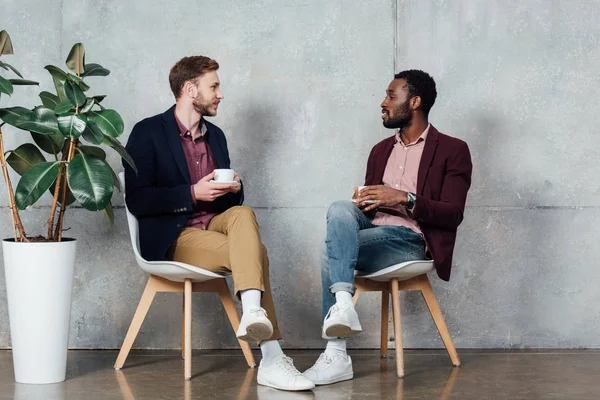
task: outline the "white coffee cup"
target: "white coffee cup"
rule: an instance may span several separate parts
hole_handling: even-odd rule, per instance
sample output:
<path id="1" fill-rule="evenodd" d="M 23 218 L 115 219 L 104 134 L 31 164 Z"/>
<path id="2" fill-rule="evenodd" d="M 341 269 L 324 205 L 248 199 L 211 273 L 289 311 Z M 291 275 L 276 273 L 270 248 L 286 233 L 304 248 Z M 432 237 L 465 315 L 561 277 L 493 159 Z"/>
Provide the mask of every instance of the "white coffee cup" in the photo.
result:
<path id="1" fill-rule="evenodd" d="M 376 203 L 376 200 L 365 200 L 361 203 L 366 204 L 372 204 Z M 358 186 L 358 191 L 360 196 L 360 192 L 367 186 Z M 356 199 L 352 199 L 352 200 L 355 204 L 357 202 Z"/>
<path id="2" fill-rule="evenodd" d="M 230 182 L 234 181 L 234 170 L 230 169 L 215 169 L 214 172 L 215 172 L 214 179 L 215 182 Z"/>

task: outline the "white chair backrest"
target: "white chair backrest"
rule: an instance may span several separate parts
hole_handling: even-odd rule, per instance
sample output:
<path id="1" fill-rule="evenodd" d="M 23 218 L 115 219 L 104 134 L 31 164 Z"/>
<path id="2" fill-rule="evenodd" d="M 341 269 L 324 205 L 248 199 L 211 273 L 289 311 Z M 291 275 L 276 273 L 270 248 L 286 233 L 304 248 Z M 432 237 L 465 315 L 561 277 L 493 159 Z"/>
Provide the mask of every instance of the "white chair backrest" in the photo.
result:
<path id="1" fill-rule="evenodd" d="M 146 262 L 141 255 L 140 247 L 139 242 L 139 225 L 136 217 L 129 211 L 126 202 L 125 204 L 125 208 L 127 216 L 130 236 L 130 238 L 135 255 L 137 261 L 139 266 L 143 269 L 145 269 L 143 264 L 147 263 Z M 125 201 L 125 179 L 124 172 L 120 172 L 118 175 L 119 181 L 120 181 L 124 199 Z"/>

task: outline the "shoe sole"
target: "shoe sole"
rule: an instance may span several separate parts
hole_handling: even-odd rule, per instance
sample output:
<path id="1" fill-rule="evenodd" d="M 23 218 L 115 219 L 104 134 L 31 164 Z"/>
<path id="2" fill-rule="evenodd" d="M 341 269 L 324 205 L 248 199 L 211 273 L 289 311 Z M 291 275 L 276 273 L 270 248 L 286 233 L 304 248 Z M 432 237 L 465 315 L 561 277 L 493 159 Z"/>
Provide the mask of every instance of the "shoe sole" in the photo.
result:
<path id="1" fill-rule="evenodd" d="M 353 372 L 328 380 L 313 380 L 312 382 L 316 385 L 327 385 L 336 383 L 353 379 Z"/>
<path id="2" fill-rule="evenodd" d="M 278 386 L 265 381 L 259 378 L 257 378 L 257 383 L 260 385 L 270 387 L 278 390 L 291 391 L 307 391 L 313 389 L 315 385 L 314 382 L 312 386 L 303 387 L 299 388 L 293 387 L 288 387 Z"/>
<path id="3" fill-rule="evenodd" d="M 348 337 L 362 332 L 362 327 L 356 327 L 353 329 L 349 326 L 341 324 L 334 324 L 329 326 L 325 330 L 325 335 L 329 337 Z"/>
<path id="4" fill-rule="evenodd" d="M 258 322 L 248 325 L 246 329 L 246 335 L 238 336 L 237 335 L 238 339 L 243 340 L 249 342 L 257 342 L 265 340 L 271 337 L 273 333 L 273 329 L 267 325 L 263 323 Z"/>

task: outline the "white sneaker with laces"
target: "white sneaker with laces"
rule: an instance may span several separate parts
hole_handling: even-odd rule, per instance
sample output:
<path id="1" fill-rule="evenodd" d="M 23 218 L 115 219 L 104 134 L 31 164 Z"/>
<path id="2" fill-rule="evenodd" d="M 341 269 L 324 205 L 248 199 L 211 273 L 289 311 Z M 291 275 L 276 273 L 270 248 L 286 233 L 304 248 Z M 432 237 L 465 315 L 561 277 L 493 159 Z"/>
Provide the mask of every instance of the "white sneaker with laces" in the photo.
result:
<path id="1" fill-rule="evenodd" d="M 338 337 L 348 337 L 362 332 L 362 328 L 359 321 L 357 313 L 352 303 L 335 303 L 330 309 L 324 321 L 322 335 L 324 339 L 328 339 Z"/>
<path id="2" fill-rule="evenodd" d="M 250 342 L 257 342 L 265 340 L 271 337 L 273 333 L 273 328 L 272 324 L 267 317 L 266 311 L 260 307 L 256 307 L 248 310 L 247 312 L 243 313 L 236 335 L 238 339 Z"/>
<path id="3" fill-rule="evenodd" d="M 327 352 L 323 352 L 313 366 L 303 373 L 303 376 L 310 380 L 316 385 L 326 385 L 352 379 L 353 377 L 352 361 L 349 355 L 347 359 L 338 353 L 327 354 Z"/>
<path id="4" fill-rule="evenodd" d="M 268 386 L 276 389 L 290 391 L 296 391 L 309 390 L 314 388 L 315 384 L 311 381 L 303 376 L 295 367 L 291 358 L 284 356 L 276 360 L 272 361 L 269 366 L 264 366 L 262 359 L 261 361 L 257 376 L 257 381 L 259 385 Z"/>

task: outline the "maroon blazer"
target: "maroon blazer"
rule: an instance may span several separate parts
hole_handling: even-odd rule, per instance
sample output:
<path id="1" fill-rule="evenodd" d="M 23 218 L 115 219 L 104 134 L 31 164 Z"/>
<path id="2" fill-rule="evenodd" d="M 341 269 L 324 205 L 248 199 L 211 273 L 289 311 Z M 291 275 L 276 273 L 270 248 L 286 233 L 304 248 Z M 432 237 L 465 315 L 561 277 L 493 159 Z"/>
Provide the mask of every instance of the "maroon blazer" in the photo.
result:
<path id="1" fill-rule="evenodd" d="M 463 216 L 467 194 L 471 181 L 472 164 L 468 146 L 464 141 L 441 133 L 431 124 L 424 147 L 418 173 L 416 200 L 413 215 L 422 231 L 431 256 L 434 261 L 437 273 L 440 278 L 446 281 L 450 280 L 450 275 L 457 228 L 463 220 Z M 380 142 L 374 146 L 368 158 L 365 185 L 381 185 L 386 165 L 393 148 L 395 141 L 395 135 Z"/>

